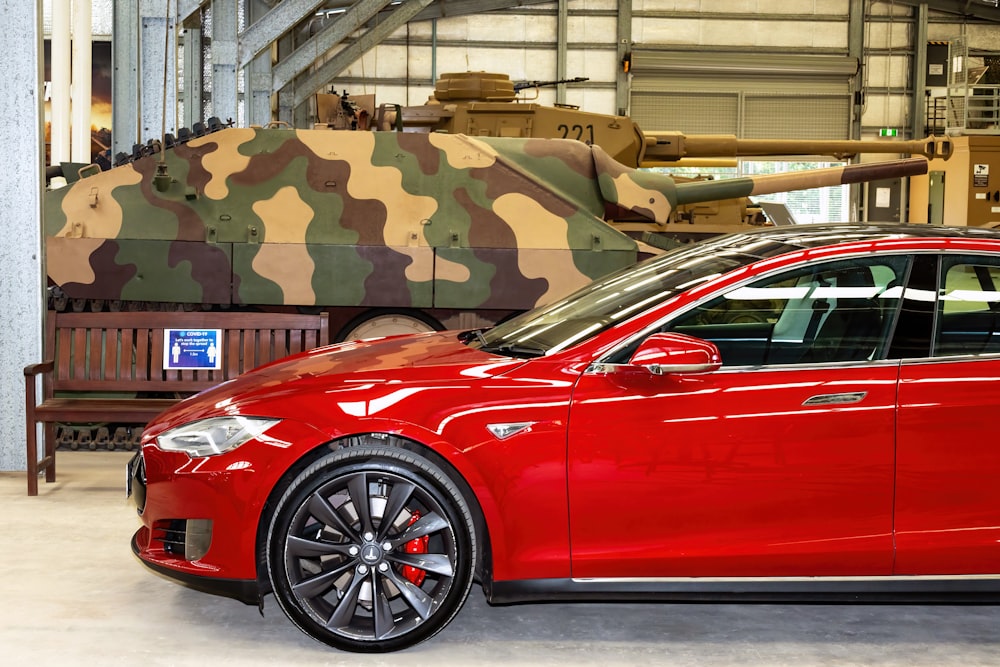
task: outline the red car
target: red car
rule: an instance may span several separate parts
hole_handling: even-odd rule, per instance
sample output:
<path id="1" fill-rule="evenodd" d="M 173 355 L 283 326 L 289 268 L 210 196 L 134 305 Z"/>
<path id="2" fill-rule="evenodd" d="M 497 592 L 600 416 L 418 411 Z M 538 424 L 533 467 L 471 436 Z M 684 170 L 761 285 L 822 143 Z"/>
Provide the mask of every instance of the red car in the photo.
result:
<path id="1" fill-rule="evenodd" d="M 132 547 L 144 564 L 193 586 L 257 605 L 269 591 L 296 626 L 320 641 L 350 651 L 389 651 L 409 646 L 440 631 L 457 614 L 475 580 L 491 602 L 594 599 L 829 599 L 993 599 L 1000 590 L 1000 458 L 995 422 L 1000 399 L 1000 233 L 921 226 L 806 226 L 721 237 L 677 250 L 611 275 L 565 299 L 487 330 L 422 334 L 340 344 L 284 359 L 192 398 L 150 423 L 129 474 L 142 523 Z"/>

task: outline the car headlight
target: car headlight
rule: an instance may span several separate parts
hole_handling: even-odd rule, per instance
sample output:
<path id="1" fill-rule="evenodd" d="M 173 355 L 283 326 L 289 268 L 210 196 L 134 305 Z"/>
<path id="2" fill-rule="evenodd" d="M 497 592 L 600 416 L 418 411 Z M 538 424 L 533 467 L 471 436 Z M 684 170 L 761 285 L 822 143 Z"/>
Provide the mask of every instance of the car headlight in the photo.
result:
<path id="1" fill-rule="evenodd" d="M 238 416 L 225 416 L 206 419 L 190 423 L 164 432 L 156 438 L 156 446 L 163 451 L 181 451 L 193 458 L 218 455 L 236 448 L 247 441 L 260 435 L 280 421 L 276 419 Z"/>

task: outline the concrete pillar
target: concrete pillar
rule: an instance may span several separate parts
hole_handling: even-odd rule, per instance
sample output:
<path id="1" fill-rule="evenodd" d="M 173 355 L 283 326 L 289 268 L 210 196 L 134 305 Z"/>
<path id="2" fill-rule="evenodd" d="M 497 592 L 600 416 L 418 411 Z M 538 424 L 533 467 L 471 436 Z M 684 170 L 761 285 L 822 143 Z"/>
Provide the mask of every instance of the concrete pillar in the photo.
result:
<path id="1" fill-rule="evenodd" d="M 176 40 L 174 19 L 166 16 L 167 0 L 141 0 L 138 4 L 140 15 L 139 21 L 138 52 L 139 70 L 139 142 L 145 143 L 152 139 L 159 139 L 165 131 L 176 134 L 178 125 L 176 85 Z M 114 106 L 118 107 L 120 98 L 116 97 Z"/>
<path id="2" fill-rule="evenodd" d="M 244 71 L 245 83 L 244 87 L 245 95 L 245 126 L 258 125 L 265 125 L 272 121 L 271 106 L 271 99 L 272 95 L 271 84 L 272 45 L 251 59 L 249 63 L 245 63 Z M 248 2 L 246 10 L 249 17 L 247 23 L 251 28 L 270 10 L 270 5 L 262 0 L 254 0 Z"/>
<path id="3" fill-rule="evenodd" d="M 271 80 L 271 56 L 270 51 L 265 51 L 253 59 L 245 69 L 246 84 L 245 88 L 250 94 L 246 103 L 246 117 L 244 125 L 248 126 L 255 125 L 263 126 L 272 121 L 270 84 Z"/>
<path id="4" fill-rule="evenodd" d="M 4 124 L 0 139 L 9 155 L 17 156 L 0 182 L 0 239 L 0 266 L 4 267 L 0 285 L 0 311 L 4 314 L 0 328 L 0 471 L 26 470 L 25 442 L 24 365 L 41 361 L 44 271 L 41 249 L 41 198 L 44 139 L 42 120 L 42 0 L 0 0 L 0 16 L 7 27 L 4 46 L 7 53 L 17 55 L 6 59 L 0 83 L 0 95 L 9 118 L 17 118 L 18 122 Z"/>
<path id="5" fill-rule="evenodd" d="M 183 53 L 184 89 L 182 119 L 178 127 L 191 128 L 195 122 L 200 122 L 204 120 L 203 95 L 203 69 L 202 32 L 201 27 L 184 29 Z"/>
<path id="6" fill-rule="evenodd" d="M 212 0 L 212 37 L 211 42 L 212 76 L 211 116 L 215 116 L 224 122 L 230 119 L 237 123 L 239 119 L 237 68 L 237 37 L 239 29 L 239 17 L 237 0 Z"/>
<path id="7" fill-rule="evenodd" d="M 114 0 L 113 13 L 113 24 L 112 59 L 114 67 L 112 81 L 112 99 L 116 101 L 125 100 L 127 103 L 114 103 L 112 107 L 112 155 L 113 159 L 119 152 L 131 153 L 133 145 L 142 140 L 139 130 L 140 112 L 139 38 L 140 30 L 139 8 L 134 0 Z"/>

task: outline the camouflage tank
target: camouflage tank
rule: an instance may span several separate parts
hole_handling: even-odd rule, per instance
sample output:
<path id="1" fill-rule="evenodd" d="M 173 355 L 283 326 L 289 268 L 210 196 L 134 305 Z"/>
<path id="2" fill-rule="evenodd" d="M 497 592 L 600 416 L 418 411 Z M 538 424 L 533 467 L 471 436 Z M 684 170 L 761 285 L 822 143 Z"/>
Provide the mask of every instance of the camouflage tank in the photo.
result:
<path id="1" fill-rule="evenodd" d="M 491 324 L 512 313 L 543 304 L 640 258 L 643 245 L 605 222 L 607 211 L 626 211 L 653 226 L 665 224 L 675 207 L 693 202 L 924 173 L 927 162 L 922 158 L 748 179 L 678 184 L 668 177 L 623 166 L 599 147 L 558 139 L 474 138 L 463 135 L 317 130 L 223 128 L 48 192 L 44 203 L 47 265 L 50 284 L 79 308 L 196 304 L 215 308 L 328 309 L 339 339 L 435 328 L 472 328 Z"/>

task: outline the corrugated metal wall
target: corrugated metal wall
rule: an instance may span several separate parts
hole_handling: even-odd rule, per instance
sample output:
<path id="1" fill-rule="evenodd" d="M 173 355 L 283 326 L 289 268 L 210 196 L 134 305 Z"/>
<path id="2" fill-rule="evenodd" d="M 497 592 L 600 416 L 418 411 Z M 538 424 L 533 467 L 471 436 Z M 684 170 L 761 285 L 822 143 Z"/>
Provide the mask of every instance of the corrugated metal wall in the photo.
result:
<path id="1" fill-rule="evenodd" d="M 725 133 L 747 138 L 842 139 L 849 136 L 852 110 L 852 80 L 860 68 L 856 59 L 832 55 L 806 55 L 791 53 L 783 55 L 726 54 L 635 49 L 632 58 L 631 115 L 643 128 L 650 130 L 677 130 L 687 133 Z"/>

